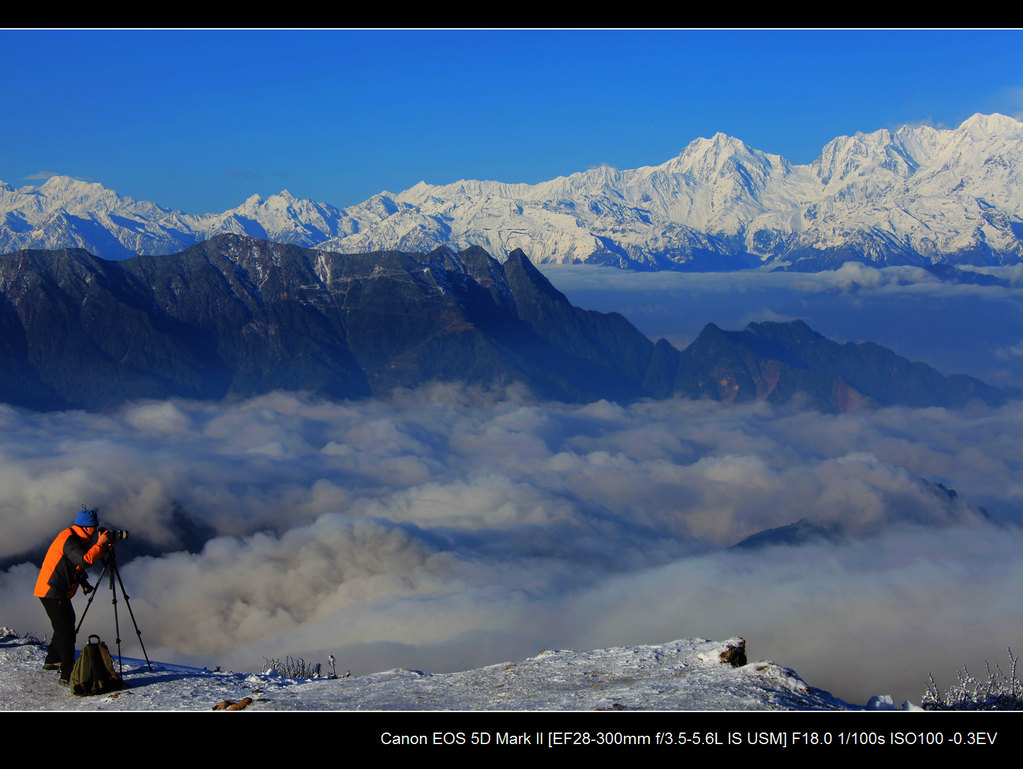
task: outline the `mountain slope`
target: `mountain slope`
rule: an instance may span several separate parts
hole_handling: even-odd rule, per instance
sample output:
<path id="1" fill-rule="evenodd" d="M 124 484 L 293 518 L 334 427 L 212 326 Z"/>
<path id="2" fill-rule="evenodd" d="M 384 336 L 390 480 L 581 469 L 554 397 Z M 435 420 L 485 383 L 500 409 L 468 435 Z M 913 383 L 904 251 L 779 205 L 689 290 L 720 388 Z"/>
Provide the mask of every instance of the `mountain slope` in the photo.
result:
<path id="1" fill-rule="evenodd" d="M 818 334 L 802 321 L 751 323 L 743 331 L 727 332 L 710 323 L 680 356 L 675 391 L 689 397 L 735 402 L 763 400 L 781 404 L 796 401 L 826 412 L 844 412 L 871 405 L 927 407 L 956 407 L 975 399 L 993 406 L 1004 402 L 1008 394 L 979 380 L 963 375 L 945 376 L 926 364 L 908 360 L 874 343 L 837 343 Z"/>
<path id="2" fill-rule="evenodd" d="M 330 398 L 357 398 L 432 381 L 455 381 L 492 388 L 521 381 L 542 397 L 569 400 L 639 396 L 646 350 L 654 346 L 621 317 L 578 311 L 520 254 L 506 268 L 478 249 L 458 255 L 446 248 L 425 254 L 387 253 L 341 255 L 225 234 L 173 256 L 144 256 L 109 262 L 80 250 L 24 251 L 0 258 L 1 397 L 7 402 L 34 408 L 104 408 L 130 399 L 175 396 L 202 398 L 244 397 L 277 389 L 309 391 Z M 557 318 L 574 317 L 579 323 L 569 329 L 531 317 L 539 308 Z"/>
<path id="3" fill-rule="evenodd" d="M 881 264 L 1016 264 L 1023 258 L 1023 123 L 1002 115 L 974 115 L 955 130 L 916 126 L 834 138 L 810 165 L 796 165 L 723 134 L 692 140 L 678 156 L 658 165 L 629 170 L 600 167 L 532 185 L 467 179 L 439 187 L 422 182 L 398 194 L 383 192 L 346 209 L 296 198 L 286 191 L 265 200 L 255 195 L 236 208 L 217 214 L 190 215 L 120 196 L 98 185 L 55 176 L 40 187 L 14 188 L 0 182 L 0 251 L 80 247 L 107 258 L 124 258 L 138 253 L 170 254 L 225 232 L 350 254 L 387 250 L 428 252 L 444 244 L 460 250 L 476 245 L 499 257 L 521 248 L 536 263 L 593 262 L 637 269 L 739 269 L 757 265 L 798 270 L 828 269 L 850 260 Z"/>
<path id="4" fill-rule="evenodd" d="M 870 405 L 957 406 L 974 399 L 997 405 L 1008 395 L 969 377 L 948 377 L 873 344 L 838 344 L 822 337 L 801 322 L 752 324 L 742 332 L 725 332 L 711 324 L 681 353 L 664 340 L 653 343 L 621 316 L 577 309 L 516 249 L 502 265 L 477 246 L 457 254 L 444 246 L 427 254 L 392 252 L 347 255 L 223 234 L 175 255 L 107 261 L 79 249 L 29 250 L 0 257 L 0 401 L 35 409 L 108 408 L 135 399 L 177 397 L 205 399 L 244 398 L 276 390 L 306 391 L 330 399 L 360 398 L 435 381 L 457 382 L 494 390 L 519 382 L 540 398 L 567 401 L 679 396 L 730 401 L 761 399 L 780 404 L 795 403 L 827 411 L 844 411 Z"/>

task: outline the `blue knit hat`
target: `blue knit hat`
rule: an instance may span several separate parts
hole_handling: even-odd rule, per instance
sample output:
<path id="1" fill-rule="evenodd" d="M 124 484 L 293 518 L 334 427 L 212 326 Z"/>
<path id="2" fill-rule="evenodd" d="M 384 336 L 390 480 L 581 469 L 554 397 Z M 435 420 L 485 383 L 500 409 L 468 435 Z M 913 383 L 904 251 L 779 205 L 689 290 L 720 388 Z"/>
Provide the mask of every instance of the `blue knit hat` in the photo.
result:
<path id="1" fill-rule="evenodd" d="M 98 516 L 96 510 L 83 509 L 78 514 L 73 524 L 82 527 L 96 527 L 98 524 Z"/>

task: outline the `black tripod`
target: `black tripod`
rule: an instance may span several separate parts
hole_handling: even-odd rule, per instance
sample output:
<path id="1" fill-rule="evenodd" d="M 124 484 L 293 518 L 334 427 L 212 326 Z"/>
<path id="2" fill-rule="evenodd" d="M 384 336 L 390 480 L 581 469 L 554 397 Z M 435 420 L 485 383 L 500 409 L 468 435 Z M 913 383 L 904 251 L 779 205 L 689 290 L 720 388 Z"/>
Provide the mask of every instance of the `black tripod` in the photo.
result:
<path id="1" fill-rule="evenodd" d="M 109 572 L 109 583 L 111 591 L 114 616 L 116 640 L 118 655 L 119 671 L 123 676 L 123 667 L 121 659 L 121 640 L 119 632 L 117 589 L 118 585 L 125 602 L 148 667 L 151 672 L 152 668 L 141 637 L 141 632 L 135 619 L 130 605 L 129 598 L 124 588 L 116 561 L 115 552 L 112 548 L 107 557 L 103 560 L 104 568 L 96 585 L 101 585 L 105 575 Z M 76 635 L 84 620 L 89 608 L 99 589 L 98 586 L 91 594 L 76 630 Z"/>

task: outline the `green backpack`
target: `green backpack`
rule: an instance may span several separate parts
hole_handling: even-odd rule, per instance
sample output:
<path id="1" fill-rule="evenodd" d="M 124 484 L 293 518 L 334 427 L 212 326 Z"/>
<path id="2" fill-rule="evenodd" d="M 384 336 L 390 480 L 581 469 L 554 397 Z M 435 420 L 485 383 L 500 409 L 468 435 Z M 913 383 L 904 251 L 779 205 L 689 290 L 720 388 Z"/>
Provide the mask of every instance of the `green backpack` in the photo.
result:
<path id="1" fill-rule="evenodd" d="M 73 694 L 80 696 L 102 694 L 120 689 L 126 685 L 114 669 L 112 658 L 106 645 L 97 635 L 90 635 L 89 640 L 74 664 L 69 681 L 69 687 Z"/>

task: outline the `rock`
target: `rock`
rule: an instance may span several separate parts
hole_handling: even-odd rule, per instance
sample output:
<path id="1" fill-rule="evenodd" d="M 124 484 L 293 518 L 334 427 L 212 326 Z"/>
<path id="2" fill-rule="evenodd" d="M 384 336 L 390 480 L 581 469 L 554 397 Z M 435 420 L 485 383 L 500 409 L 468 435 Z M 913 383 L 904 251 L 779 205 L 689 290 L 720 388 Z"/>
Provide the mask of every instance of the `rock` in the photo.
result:
<path id="1" fill-rule="evenodd" d="M 722 662 L 736 667 L 740 667 L 747 664 L 747 658 L 745 652 L 745 639 L 740 638 L 734 642 L 730 642 L 724 651 L 719 655 Z"/>

